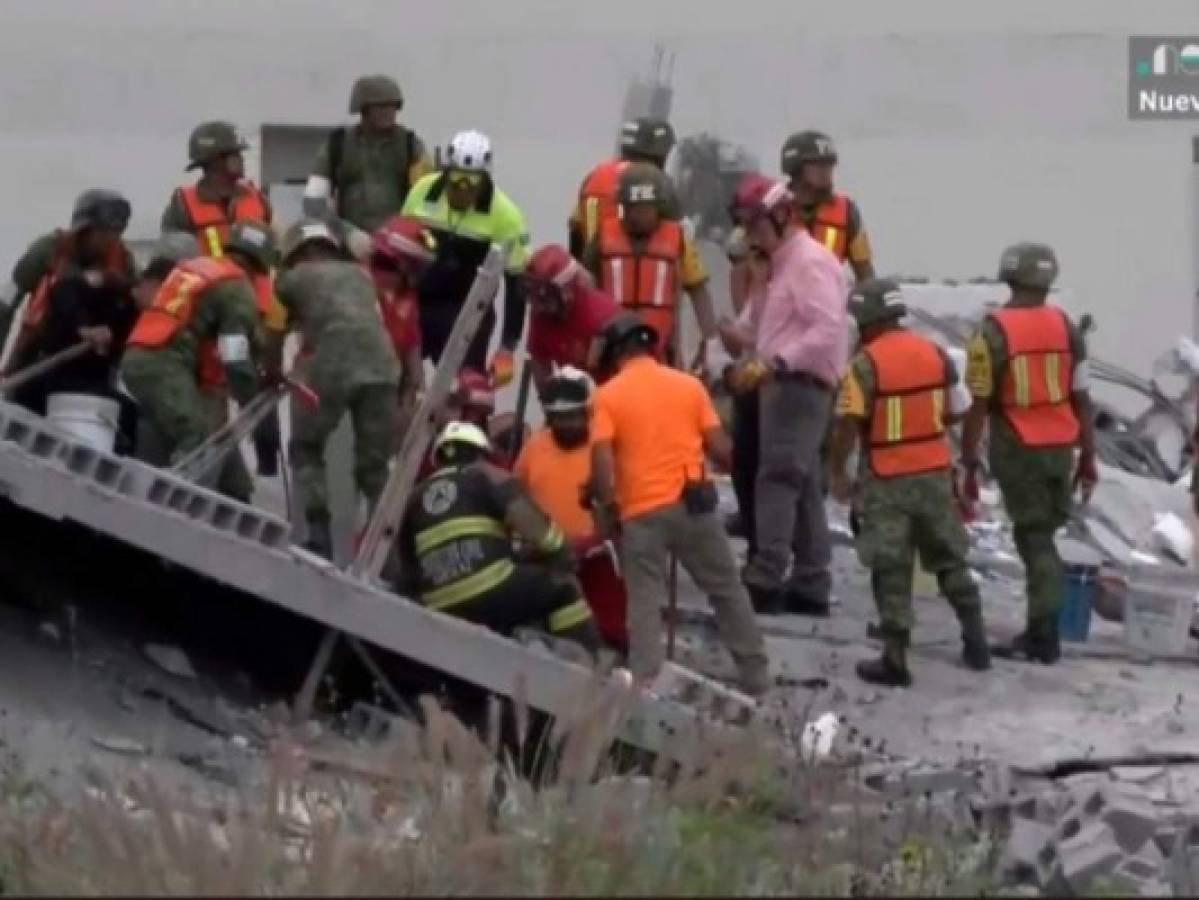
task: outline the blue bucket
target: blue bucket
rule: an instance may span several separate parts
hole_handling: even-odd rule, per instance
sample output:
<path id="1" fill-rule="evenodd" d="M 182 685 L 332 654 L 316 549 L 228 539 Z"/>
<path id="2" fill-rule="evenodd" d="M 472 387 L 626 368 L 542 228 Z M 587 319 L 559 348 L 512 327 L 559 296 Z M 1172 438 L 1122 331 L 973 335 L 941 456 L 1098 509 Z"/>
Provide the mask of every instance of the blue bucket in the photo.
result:
<path id="1" fill-rule="evenodd" d="M 1063 598 L 1058 619 L 1059 635 L 1062 641 L 1077 642 L 1087 642 L 1089 634 L 1093 600 L 1097 591 L 1098 566 L 1083 564 L 1067 564 L 1065 568 L 1063 591 Z"/>

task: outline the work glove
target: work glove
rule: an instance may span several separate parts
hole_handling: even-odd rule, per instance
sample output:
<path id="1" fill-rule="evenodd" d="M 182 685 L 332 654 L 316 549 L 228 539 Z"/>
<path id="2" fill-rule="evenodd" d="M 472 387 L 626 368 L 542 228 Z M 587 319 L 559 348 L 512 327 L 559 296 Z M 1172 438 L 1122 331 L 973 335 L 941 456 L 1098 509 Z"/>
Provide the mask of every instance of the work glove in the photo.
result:
<path id="1" fill-rule="evenodd" d="M 488 367 L 488 371 L 491 387 L 496 390 L 500 389 L 510 384 L 513 379 L 515 365 L 512 351 L 501 347 L 493 356 Z"/>
<path id="2" fill-rule="evenodd" d="M 746 229 L 739 225 L 732 229 L 725 243 L 725 251 L 729 262 L 735 265 L 746 259 L 749 252 L 749 245 Z"/>
<path id="3" fill-rule="evenodd" d="M 362 262 L 369 260 L 371 253 L 371 236 L 366 232 L 357 228 L 349 228 L 346 237 L 346 245 L 353 257 Z"/>
<path id="4" fill-rule="evenodd" d="M 1079 492 L 1084 503 L 1088 502 L 1099 479 L 1096 459 L 1093 452 L 1080 453 L 1073 478 L 1073 489 Z"/>
<path id="5" fill-rule="evenodd" d="M 755 357 L 738 364 L 731 375 L 732 388 L 735 393 L 742 394 L 751 392 L 760 384 L 769 377 L 771 371 L 769 366 L 759 358 Z"/>

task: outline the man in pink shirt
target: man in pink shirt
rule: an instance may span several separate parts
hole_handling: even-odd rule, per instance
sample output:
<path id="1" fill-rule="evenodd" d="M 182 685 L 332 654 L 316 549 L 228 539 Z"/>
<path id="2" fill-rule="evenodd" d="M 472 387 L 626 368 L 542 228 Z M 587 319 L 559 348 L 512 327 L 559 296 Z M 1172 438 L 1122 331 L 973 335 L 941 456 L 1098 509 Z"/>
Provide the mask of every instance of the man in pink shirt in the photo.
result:
<path id="1" fill-rule="evenodd" d="M 792 611 L 823 615 L 829 614 L 831 547 L 821 485 L 820 448 L 830 415 L 835 390 L 846 364 L 848 351 L 847 286 L 843 268 L 834 254 L 810 237 L 796 218 L 793 196 L 783 184 L 753 173 L 745 177 L 737 192 L 733 210 L 747 233 L 751 255 L 764 264 L 762 277 L 751 279 L 745 303 L 737 320 L 722 323 L 722 335 L 730 349 L 744 355 L 731 376 L 735 392 L 759 391 L 759 465 L 755 487 L 755 550 L 743 577 L 760 612 Z"/>

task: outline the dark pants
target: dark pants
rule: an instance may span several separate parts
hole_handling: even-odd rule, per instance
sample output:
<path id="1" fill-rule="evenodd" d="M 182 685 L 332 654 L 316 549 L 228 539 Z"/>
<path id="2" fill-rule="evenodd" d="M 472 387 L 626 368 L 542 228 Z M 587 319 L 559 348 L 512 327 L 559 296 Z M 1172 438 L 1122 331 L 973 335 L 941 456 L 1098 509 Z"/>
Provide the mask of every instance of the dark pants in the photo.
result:
<path id="1" fill-rule="evenodd" d="M 578 584 L 572 577 L 556 575 L 544 567 L 533 564 L 518 564 L 512 575 L 500 586 L 474 598 L 448 608 L 446 612 L 509 636 L 519 627 L 538 627 L 558 637 L 574 641 L 593 653 L 597 652 L 601 642 L 594 620 L 588 616 L 584 621 L 564 627 L 555 627 L 553 617 L 577 603 L 587 607 Z"/>
<path id="2" fill-rule="evenodd" d="M 420 310 L 420 323 L 423 356 L 432 360 L 435 365 L 439 362 L 463 305 L 445 302 L 422 304 Z M 471 368 L 481 373 L 486 372 L 487 366 L 488 349 L 496 320 L 495 312 L 493 307 L 485 313 L 463 363 L 463 368 Z"/>
<path id="3" fill-rule="evenodd" d="M 748 543 L 748 557 L 752 559 L 756 546 L 756 529 L 754 496 L 759 454 L 759 390 L 734 397 L 734 420 L 733 453 L 731 477 L 737 500 L 739 512 Z"/>

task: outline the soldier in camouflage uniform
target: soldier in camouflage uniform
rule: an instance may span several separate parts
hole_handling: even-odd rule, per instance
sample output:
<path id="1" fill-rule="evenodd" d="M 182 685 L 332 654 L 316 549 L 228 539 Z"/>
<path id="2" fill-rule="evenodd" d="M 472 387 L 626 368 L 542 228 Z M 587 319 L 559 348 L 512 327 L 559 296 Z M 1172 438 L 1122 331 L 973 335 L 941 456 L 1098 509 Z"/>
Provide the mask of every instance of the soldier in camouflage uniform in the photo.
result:
<path id="1" fill-rule="evenodd" d="M 912 593 L 915 554 L 919 552 L 922 565 L 936 576 L 942 592 L 953 607 L 961 625 L 964 663 L 978 672 L 991 666 L 978 590 L 966 561 L 968 539 L 954 500 L 950 451 L 944 426 L 962 416 L 969 407 L 969 397 L 950 359 L 936 344 L 898 324 L 906 311 L 899 285 L 892 280 L 871 278 L 860 283 L 851 297 L 850 310 L 857 322 L 862 344 L 840 386 L 831 460 L 831 489 L 836 498 L 847 503 L 855 492 L 845 467 L 859 436 L 863 443 L 856 502 L 861 524 L 857 552 L 871 572 L 872 588 L 879 611 L 884 648 L 880 659 L 858 663 L 857 674 L 868 682 L 890 686 L 910 686 L 911 680 L 905 654 L 913 624 Z"/>
<path id="2" fill-rule="evenodd" d="M 354 431 L 354 477 L 359 490 L 373 509 L 385 484 L 395 436 L 399 398 L 399 363 L 379 313 L 377 296 L 372 280 L 363 268 L 350 260 L 333 230 L 322 221 L 313 219 L 295 223 L 282 241 L 284 271 L 276 285 L 277 296 L 288 311 L 291 324 L 302 332 L 304 344 L 296 368 L 321 398 L 314 412 L 293 406 L 290 454 L 307 521 L 309 550 L 328 556 L 331 552 L 330 518 L 324 457 L 326 441 L 348 411 Z"/>
<path id="3" fill-rule="evenodd" d="M 1059 266 L 1050 246 L 1024 242 L 1005 249 L 998 274 L 1013 290 L 1009 302 L 988 316 L 968 344 L 967 383 L 976 400 L 963 428 L 962 463 L 968 469 L 964 492 L 971 501 L 978 497 L 979 449 L 984 431 L 989 427 L 989 459 L 991 472 L 997 479 L 1013 529 L 1017 549 L 1025 568 L 1028 601 L 1026 630 L 1008 647 L 995 649 L 997 655 L 1022 657 L 1052 665 L 1060 656 L 1058 617 L 1063 587 L 1063 570 L 1053 535 L 1069 518 L 1074 488 L 1088 498 L 1097 478 L 1085 345 L 1082 334 L 1061 310 L 1045 302 Z M 1076 469 L 1073 458 L 1076 445 L 1081 450 Z"/>
<path id="4" fill-rule="evenodd" d="M 268 271 L 275 261 L 274 241 L 267 225 L 255 222 L 236 223 L 223 247 L 223 259 L 198 258 L 180 262 L 169 275 L 148 308 L 142 312 L 130 336 L 120 372 L 128 392 L 137 401 L 144 424 L 155 432 L 154 443 L 163 446 L 173 463 L 196 447 L 214 430 L 214 424 L 203 403 L 198 378 L 200 344 L 214 340 L 232 394 L 239 403 L 247 403 L 257 391 L 259 380 L 256 360 L 261 344 L 259 320 L 251 276 Z M 252 497 L 253 484 L 247 473 L 241 480 L 229 475 L 238 470 L 225 466 L 217 486 L 223 493 L 245 502 Z"/>
<path id="5" fill-rule="evenodd" d="M 361 115 L 357 126 L 335 128 L 320 148 L 305 190 L 303 208 L 307 216 L 328 221 L 334 215 L 341 220 L 342 237 L 353 255 L 363 260 L 369 255 L 369 235 L 402 209 L 410 187 L 434 168 L 424 145 L 414 131 L 396 122 L 397 115 L 403 104 L 403 96 L 398 82 L 386 75 L 361 76 L 352 87 L 349 106 L 351 114 Z"/>

